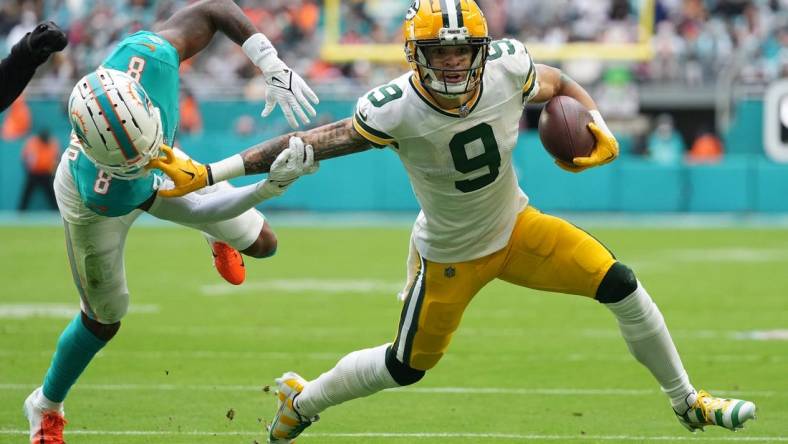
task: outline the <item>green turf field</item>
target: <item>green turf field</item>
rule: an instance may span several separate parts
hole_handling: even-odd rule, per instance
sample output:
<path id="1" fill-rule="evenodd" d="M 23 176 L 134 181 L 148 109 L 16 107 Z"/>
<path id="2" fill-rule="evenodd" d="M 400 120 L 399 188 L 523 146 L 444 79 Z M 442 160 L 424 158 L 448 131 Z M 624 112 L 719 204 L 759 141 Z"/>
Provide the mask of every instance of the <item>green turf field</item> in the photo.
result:
<path id="1" fill-rule="evenodd" d="M 663 312 L 695 385 L 713 392 L 756 401 L 760 417 L 738 434 L 715 428 L 695 437 L 677 423 L 667 402 L 648 373 L 630 357 L 611 314 L 598 303 L 571 296 L 542 293 L 501 283 L 490 284 L 472 303 L 447 357 L 416 386 L 351 402 L 328 410 L 298 443 L 387 443 L 572 442 L 788 442 L 788 229 L 651 230 L 594 230 L 590 230 L 637 272 Z M 279 253 L 272 260 L 248 261 L 247 283 L 240 287 L 225 286 L 210 264 L 208 248 L 199 234 L 185 229 L 141 226 L 132 230 L 127 248 L 127 266 L 132 306 L 117 337 L 95 360 L 72 391 L 66 405 L 68 443 L 264 443 L 264 424 L 272 418 L 276 400 L 262 389 L 285 370 L 296 370 L 310 380 L 329 368 L 345 353 L 392 340 L 401 308 L 394 296 L 404 278 L 408 228 L 280 228 Z M 68 267 L 60 227 L 14 228 L 0 227 L 0 283 L 0 443 L 25 443 L 26 424 L 20 408 L 25 396 L 41 382 L 59 334 L 79 305 Z M 756 340 L 757 332 L 782 331 L 782 339 Z"/>

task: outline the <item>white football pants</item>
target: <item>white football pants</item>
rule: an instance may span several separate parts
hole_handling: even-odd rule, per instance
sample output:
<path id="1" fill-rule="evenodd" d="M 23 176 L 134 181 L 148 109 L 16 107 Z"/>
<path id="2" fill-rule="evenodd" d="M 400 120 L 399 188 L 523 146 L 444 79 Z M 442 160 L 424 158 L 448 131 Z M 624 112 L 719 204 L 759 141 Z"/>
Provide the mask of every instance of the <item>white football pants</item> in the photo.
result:
<path id="1" fill-rule="evenodd" d="M 93 212 L 83 204 L 75 187 L 65 152 L 55 176 L 54 186 L 59 210 L 64 220 L 67 250 L 73 278 L 80 294 L 82 310 L 93 319 L 106 324 L 118 322 L 127 313 L 129 297 L 125 274 L 124 253 L 125 243 L 129 228 L 142 213 L 140 209 L 119 217 L 104 217 Z M 265 221 L 264 216 L 255 209 L 250 209 L 241 215 L 225 221 L 203 224 L 184 224 L 225 242 L 239 250 L 247 249 L 259 236 Z M 232 186 L 225 182 L 197 191 L 207 193 L 219 192 Z"/>

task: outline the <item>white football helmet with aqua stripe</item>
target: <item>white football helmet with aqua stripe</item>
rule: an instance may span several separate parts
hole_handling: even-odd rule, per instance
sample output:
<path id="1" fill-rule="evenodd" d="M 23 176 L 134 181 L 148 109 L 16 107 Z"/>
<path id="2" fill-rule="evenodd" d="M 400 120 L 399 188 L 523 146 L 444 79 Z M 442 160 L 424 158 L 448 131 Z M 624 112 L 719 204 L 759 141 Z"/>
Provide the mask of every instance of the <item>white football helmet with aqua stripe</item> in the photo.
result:
<path id="1" fill-rule="evenodd" d="M 145 176 L 148 172 L 144 167 L 153 158 L 158 157 L 163 138 L 163 131 L 159 109 L 155 107 L 141 85 L 126 73 L 110 69 L 100 68 L 80 79 L 74 88 L 69 99 L 68 110 L 72 127 L 81 144 L 82 152 L 99 168 L 112 176 L 120 179 L 129 180 Z"/>

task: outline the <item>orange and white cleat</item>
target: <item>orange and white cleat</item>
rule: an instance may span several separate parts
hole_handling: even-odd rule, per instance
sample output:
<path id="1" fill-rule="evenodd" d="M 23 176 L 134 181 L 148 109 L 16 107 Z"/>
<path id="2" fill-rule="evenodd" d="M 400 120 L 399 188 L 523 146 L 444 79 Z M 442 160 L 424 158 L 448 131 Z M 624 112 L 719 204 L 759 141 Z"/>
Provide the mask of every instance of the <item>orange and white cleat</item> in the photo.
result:
<path id="1" fill-rule="evenodd" d="M 214 260 L 214 265 L 220 275 L 228 282 L 234 285 L 239 285 L 245 281 L 245 266 L 243 258 L 240 252 L 224 242 L 217 241 L 210 244 Z"/>
<path id="2" fill-rule="evenodd" d="M 42 389 L 39 387 L 29 395 L 24 404 L 24 411 L 25 415 L 28 419 L 30 427 L 30 440 L 31 444 L 65 444 L 63 437 L 64 428 L 67 422 L 64 418 L 63 410 L 43 410 L 39 405 L 38 400 Z"/>

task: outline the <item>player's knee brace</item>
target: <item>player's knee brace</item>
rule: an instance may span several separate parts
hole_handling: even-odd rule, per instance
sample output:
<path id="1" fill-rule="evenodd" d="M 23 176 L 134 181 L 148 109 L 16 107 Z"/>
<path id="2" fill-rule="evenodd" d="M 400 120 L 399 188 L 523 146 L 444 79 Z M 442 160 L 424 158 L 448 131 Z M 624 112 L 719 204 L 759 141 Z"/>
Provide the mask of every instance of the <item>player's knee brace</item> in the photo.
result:
<path id="1" fill-rule="evenodd" d="M 634 292 L 637 288 L 637 280 L 633 271 L 625 265 L 619 262 L 615 262 L 608 271 L 601 283 L 596 294 L 596 300 L 602 303 L 615 303 L 622 300 Z"/>
<path id="2" fill-rule="evenodd" d="M 99 339 L 106 342 L 112 339 L 120 328 L 120 321 L 110 324 L 103 324 L 91 319 L 83 312 L 81 314 L 81 319 L 84 326 Z"/>
<path id="3" fill-rule="evenodd" d="M 390 346 L 386 353 L 386 366 L 394 381 L 401 386 L 411 385 L 422 379 L 427 371 L 414 369 L 398 360 L 394 351 Z"/>

